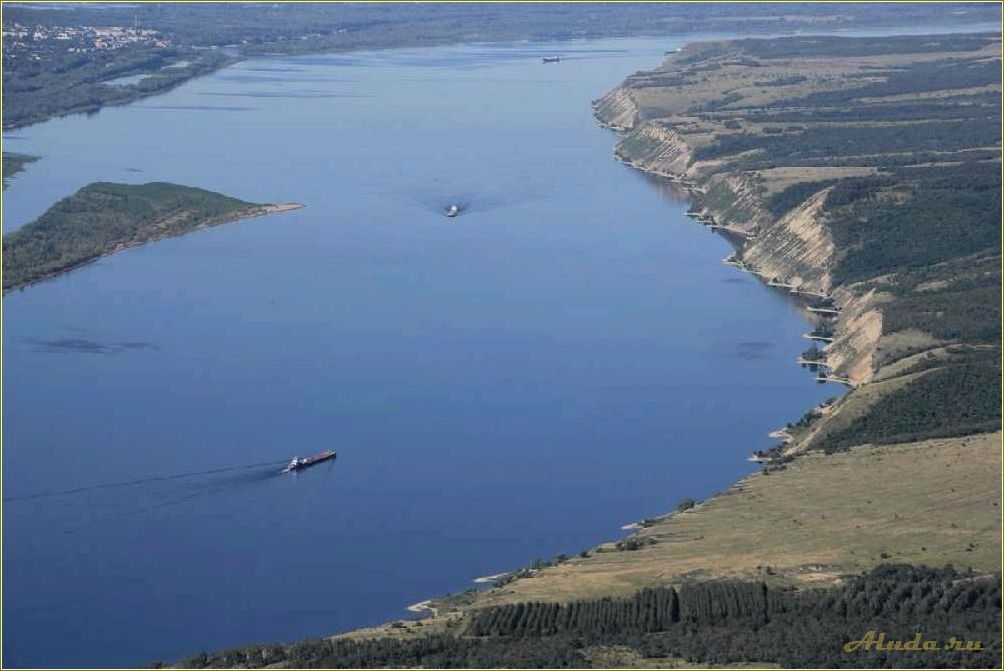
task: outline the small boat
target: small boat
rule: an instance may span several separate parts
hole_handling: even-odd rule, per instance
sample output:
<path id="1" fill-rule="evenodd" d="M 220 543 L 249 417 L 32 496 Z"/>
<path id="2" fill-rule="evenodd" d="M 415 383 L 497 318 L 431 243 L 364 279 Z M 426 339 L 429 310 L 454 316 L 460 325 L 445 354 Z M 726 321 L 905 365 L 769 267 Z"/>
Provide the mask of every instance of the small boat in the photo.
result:
<path id="1" fill-rule="evenodd" d="M 447 209 L 444 215 L 451 218 L 457 216 L 460 212 L 460 207 L 456 204 L 451 204 Z"/>
<path id="2" fill-rule="evenodd" d="M 281 472 L 285 473 L 298 471 L 309 467 L 335 458 L 337 452 L 328 450 L 305 458 L 301 458 L 294 456 L 287 465 Z"/>
<path id="3" fill-rule="evenodd" d="M 556 63 L 560 62 L 560 56 L 554 56 L 552 57 L 543 57 L 542 60 L 543 63 Z"/>

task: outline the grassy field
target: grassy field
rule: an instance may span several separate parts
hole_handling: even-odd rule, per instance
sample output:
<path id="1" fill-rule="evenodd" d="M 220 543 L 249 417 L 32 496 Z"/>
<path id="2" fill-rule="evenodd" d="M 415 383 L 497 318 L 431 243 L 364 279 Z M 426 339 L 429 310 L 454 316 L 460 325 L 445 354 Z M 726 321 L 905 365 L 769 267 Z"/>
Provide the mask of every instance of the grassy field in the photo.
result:
<path id="1" fill-rule="evenodd" d="M 824 584 L 888 561 L 941 566 L 948 564 L 988 572 L 1001 569 L 1001 433 L 990 434 L 879 447 L 861 446 L 844 453 L 829 455 L 812 453 L 794 460 L 785 470 L 769 475 L 754 474 L 715 498 L 639 531 L 637 537 L 657 541 L 634 551 L 616 551 L 612 543 L 592 549 L 588 558 L 576 558 L 483 594 L 476 606 L 521 601 L 562 601 L 612 595 L 626 596 L 645 586 L 679 583 L 681 579 L 716 576 L 758 577 L 770 582 Z"/>
<path id="2" fill-rule="evenodd" d="M 351 639 L 385 638 L 400 639 L 462 632 L 472 609 L 522 602 L 565 602 L 606 597 L 628 597 L 643 588 L 716 578 L 758 579 L 772 585 L 827 586 L 884 563 L 945 566 L 985 573 L 1001 570 L 1001 432 L 964 437 L 884 446 L 863 445 L 838 454 L 809 453 L 788 464 L 785 469 L 766 476 L 758 472 L 689 511 L 673 514 L 636 533 L 634 538 L 656 541 L 633 551 L 617 550 L 613 541 L 588 549 L 588 557 L 575 557 L 498 588 L 459 594 L 433 601 L 437 615 L 421 620 L 402 620 L 341 635 Z M 631 649 L 604 648 L 591 651 L 598 668 L 689 668 L 682 660 L 641 658 Z"/>

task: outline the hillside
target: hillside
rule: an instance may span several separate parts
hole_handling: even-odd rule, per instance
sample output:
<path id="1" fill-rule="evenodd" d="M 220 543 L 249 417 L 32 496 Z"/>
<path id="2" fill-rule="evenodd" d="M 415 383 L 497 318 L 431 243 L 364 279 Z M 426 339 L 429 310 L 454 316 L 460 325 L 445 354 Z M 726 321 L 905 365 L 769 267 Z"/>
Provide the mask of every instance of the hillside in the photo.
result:
<path id="1" fill-rule="evenodd" d="M 206 190 L 167 183 L 133 185 L 100 182 L 89 185 L 54 205 L 36 220 L 3 237 L 3 293 L 66 272 L 104 256 L 126 248 L 243 218 L 291 209 L 297 205 L 265 205 L 246 202 Z"/>
<path id="2" fill-rule="evenodd" d="M 654 71 L 632 75 L 622 86 L 595 104 L 600 121 L 627 131 L 615 150 L 621 161 L 690 184 L 703 219 L 732 231 L 744 241 L 732 262 L 818 304 L 825 367 L 831 376 L 868 387 L 852 393 L 785 449 L 839 450 L 860 443 L 891 443 L 996 430 L 1000 422 L 1001 42 L 994 34 L 884 38 L 794 38 L 706 43 L 689 46 Z"/>

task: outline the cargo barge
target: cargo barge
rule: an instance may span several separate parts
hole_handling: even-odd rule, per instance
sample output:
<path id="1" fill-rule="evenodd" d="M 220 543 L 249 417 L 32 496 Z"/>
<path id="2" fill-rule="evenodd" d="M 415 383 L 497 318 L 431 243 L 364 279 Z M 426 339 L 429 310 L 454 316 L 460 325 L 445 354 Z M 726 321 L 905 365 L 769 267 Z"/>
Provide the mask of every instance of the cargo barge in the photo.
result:
<path id="1" fill-rule="evenodd" d="M 327 450 L 305 458 L 301 458 L 294 456 L 281 472 L 284 473 L 299 471 L 314 465 L 336 458 L 336 451 Z"/>

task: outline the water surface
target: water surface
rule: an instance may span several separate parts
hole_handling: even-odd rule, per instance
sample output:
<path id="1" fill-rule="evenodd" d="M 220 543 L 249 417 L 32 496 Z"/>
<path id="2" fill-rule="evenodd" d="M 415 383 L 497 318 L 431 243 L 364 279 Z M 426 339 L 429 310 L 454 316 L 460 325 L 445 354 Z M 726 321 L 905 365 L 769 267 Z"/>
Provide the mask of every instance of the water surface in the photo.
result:
<path id="1" fill-rule="evenodd" d="M 136 104 L 18 130 L 17 150 L 43 157 L 13 180 L 4 197 L 4 226 L 10 231 L 90 181 L 170 181 L 212 189 L 252 201 L 297 201 L 307 206 L 294 212 L 249 220 L 130 250 L 4 298 L 3 559 L 5 666 L 136 665 L 241 643 L 329 634 L 402 616 L 408 603 L 470 586 L 470 580 L 617 537 L 622 524 L 671 509 L 683 497 L 705 498 L 751 470 L 744 456 L 773 442 L 765 435 L 839 389 L 818 385 L 795 364 L 808 323 L 789 299 L 720 262 L 731 246 L 684 216 L 687 202 L 673 190 L 612 160 L 614 135 L 596 126 L 588 105 L 633 71 L 654 67 L 684 37 L 537 45 L 470 46 L 248 61 Z M 338 450 L 339 460 L 293 477 L 277 475 L 273 462 L 329 448 Z M 467 208 L 456 220 L 441 216 L 450 201 Z M 562 63 L 543 65 L 540 57 L 558 53 Z M 206 470 L 194 478 L 152 479 Z"/>

